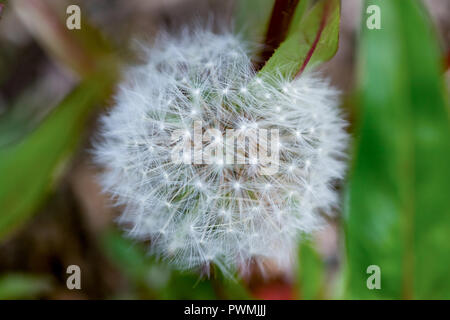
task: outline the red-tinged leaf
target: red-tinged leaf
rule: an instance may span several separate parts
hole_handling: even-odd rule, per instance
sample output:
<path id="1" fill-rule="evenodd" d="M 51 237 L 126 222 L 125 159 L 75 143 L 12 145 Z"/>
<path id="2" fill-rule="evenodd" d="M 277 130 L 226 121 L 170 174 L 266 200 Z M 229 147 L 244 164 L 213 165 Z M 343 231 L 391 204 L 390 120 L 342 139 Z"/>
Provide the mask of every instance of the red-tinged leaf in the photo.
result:
<path id="1" fill-rule="evenodd" d="M 314 5 L 304 16 L 304 17 L 293 22 L 285 41 L 280 45 L 261 71 L 262 74 L 270 74 L 279 73 L 286 77 L 293 77 L 298 75 L 307 68 L 329 60 L 334 56 L 338 48 L 339 34 L 340 10 L 340 0 L 321 0 Z M 300 5 L 297 10 L 305 10 Z"/>

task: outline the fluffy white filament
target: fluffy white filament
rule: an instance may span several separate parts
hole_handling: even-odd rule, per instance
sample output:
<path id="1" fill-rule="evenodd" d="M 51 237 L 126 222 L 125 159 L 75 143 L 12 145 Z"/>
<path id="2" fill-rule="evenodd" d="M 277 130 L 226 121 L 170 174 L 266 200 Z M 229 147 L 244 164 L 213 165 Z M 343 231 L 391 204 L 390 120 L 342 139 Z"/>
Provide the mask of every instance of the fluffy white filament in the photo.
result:
<path id="1" fill-rule="evenodd" d="M 281 265 L 287 264 L 302 232 L 308 233 L 324 224 L 323 214 L 331 213 L 331 209 L 337 204 L 337 195 L 333 188 L 335 181 L 342 178 L 345 170 L 344 155 L 347 139 L 345 124 L 338 109 L 338 95 L 328 82 L 315 74 L 305 74 L 292 81 L 279 76 L 257 78 L 245 44 L 233 34 L 214 34 L 210 31 L 198 30 L 177 37 L 165 36 L 158 39 L 152 48 L 146 50 L 146 63 L 130 70 L 116 97 L 116 105 L 102 120 L 102 139 L 95 149 L 96 161 L 106 168 L 101 180 L 103 186 L 123 210 L 120 221 L 133 238 L 150 240 L 152 252 L 164 257 L 181 269 L 192 269 L 213 263 L 226 270 L 245 265 L 254 257 L 269 257 Z M 175 130 L 184 130 L 189 138 L 195 121 L 201 121 L 204 129 L 213 128 L 224 134 L 227 128 L 242 132 L 250 128 L 277 129 L 279 133 L 279 165 L 275 173 L 266 175 L 257 170 L 260 165 L 256 159 L 251 159 L 245 164 L 229 164 L 219 160 L 201 164 L 173 162 L 171 154 L 177 143 L 172 137 Z"/>

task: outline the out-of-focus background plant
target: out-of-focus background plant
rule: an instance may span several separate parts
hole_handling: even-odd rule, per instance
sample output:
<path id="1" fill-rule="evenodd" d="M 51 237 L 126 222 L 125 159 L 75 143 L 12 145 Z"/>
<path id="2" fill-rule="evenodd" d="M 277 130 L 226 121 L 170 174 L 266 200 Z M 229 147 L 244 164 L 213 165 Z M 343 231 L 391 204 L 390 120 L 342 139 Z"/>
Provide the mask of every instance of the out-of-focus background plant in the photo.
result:
<path id="1" fill-rule="evenodd" d="M 235 299 L 255 298 L 276 299 L 385 298 L 450 298 L 450 197 L 450 122 L 445 75 L 449 65 L 450 33 L 450 3 L 446 0 L 377 1 L 369 0 L 275 1 L 279 5 L 294 7 L 287 26 L 273 17 L 274 0 L 199 1 L 181 0 L 134 0 L 122 1 L 100 0 L 12 0 L 0 2 L 0 298 L 46 298 Z M 200 279 L 198 274 L 180 273 L 147 255 L 143 245 L 124 238 L 113 222 L 117 214 L 96 184 L 97 169 L 92 163 L 89 151 L 97 125 L 96 116 L 110 105 L 111 97 L 125 65 L 136 63 L 133 40 L 148 41 L 161 29 L 176 29 L 194 19 L 212 17 L 221 24 L 233 24 L 249 41 L 270 44 L 261 54 L 263 62 L 272 56 L 261 72 L 301 70 L 316 35 L 321 32 L 316 50 L 306 63 L 326 62 L 333 56 L 339 43 L 337 54 L 320 68 L 343 93 L 343 107 L 348 117 L 352 135 L 351 166 L 346 184 L 340 187 L 343 198 L 342 209 L 325 229 L 299 244 L 298 262 L 289 273 L 279 271 L 265 260 L 266 274 L 261 274 L 257 269 L 242 279 L 228 280 L 215 271 L 209 279 Z M 82 30 L 67 30 L 66 9 L 69 4 L 79 4 L 82 15 Z M 82 290 L 68 290 L 66 267 L 77 264 L 82 269 Z M 369 30 L 366 26 L 367 6 L 377 4 L 381 10 L 381 30 Z M 369 290 L 366 283 L 369 265 L 378 265 L 381 271 L 381 290 Z M 322 20 L 330 4 L 334 11 Z"/>

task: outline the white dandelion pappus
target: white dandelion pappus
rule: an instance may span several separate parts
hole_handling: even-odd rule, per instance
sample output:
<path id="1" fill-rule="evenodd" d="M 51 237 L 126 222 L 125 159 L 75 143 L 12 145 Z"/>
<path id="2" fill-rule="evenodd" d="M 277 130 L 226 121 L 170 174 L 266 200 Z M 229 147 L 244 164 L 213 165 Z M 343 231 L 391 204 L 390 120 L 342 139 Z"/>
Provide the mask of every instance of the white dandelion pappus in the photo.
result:
<path id="1" fill-rule="evenodd" d="M 95 148 L 96 162 L 106 168 L 100 179 L 103 187 L 124 210 L 120 220 L 132 238 L 150 239 L 152 252 L 167 259 L 180 269 L 192 269 L 213 263 L 228 271 L 247 264 L 252 257 L 269 257 L 283 266 L 290 264 L 290 258 L 300 235 L 315 230 L 324 224 L 323 213 L 330 213 L 337 204 L 337 194 L 333 189 L 334 181 L 342 179 L 345 169 L 345 151 L 348 138 L 344 129 L 345 123 L 338 109 L 338 93 L 318 74 L 306 73 L 291 81 L 280 76 L 256 77 L 246 45 L 241 39 L 229 33 L 216 34 L 200 29 L 193 32 L 185 32 L 180 37 L 161 36 L 146 53 L 146 63 L 129 70 L 126 81 L 119 87 L 115 107 L 102 118 L 101 140 Z M 172 151 L 181 141 L 173 138 L 174 131 L 185 132 L 183 143 L 187 143 L 195 156 L 202 156 L 192 142 L 194 121 L 201 121 L 203 132 L 210 127 L 225 136 L 227 128 L 242 132 L 248 128 L 277 129 L 279 133 L 279 157 L 277 171 L 272 174 L 262 174 L 258 167 L 262 165 L 245 151 L 238 156 L 246 158 L 246 163 L 228 163 L 221 158 L 202 163 L 172 161 Z M 260 142 L 253 142 L 253 147 L 264 148 Z M 208 144 L 201 138 L 201 150 Z"/>

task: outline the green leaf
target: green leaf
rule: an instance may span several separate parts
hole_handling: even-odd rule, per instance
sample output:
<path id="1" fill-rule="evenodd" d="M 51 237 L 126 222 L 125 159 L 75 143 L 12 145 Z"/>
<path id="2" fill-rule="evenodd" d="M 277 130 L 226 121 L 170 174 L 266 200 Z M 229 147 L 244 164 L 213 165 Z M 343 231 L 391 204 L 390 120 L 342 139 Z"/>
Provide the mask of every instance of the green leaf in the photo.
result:
<path id="1" fill-rule="evenodd" d="M 314 5 L 307 13 L 303 13 L 307 5 L 300 3 L 298 6 L 291 26 L 285 41 L 278 48 L 260 72 L 262 75 L 266 74 L 271 75 L 279 73 L 286 77 L 292 77 L 301 72 L 307 67 L 315 66 L 332 58 L 337 51 L 339 38 L 340 8 L 340 0 L 321 0 Z"/>
<path id="2" fill-rule="evenodd" d="M 322 259 L 315 249 L 310 241 L 306 240 L 300 244 L 299 255 L 299 266 L 297 276 L 299 291 L 299 297 L 305 300 L 320 299 L 324 286 L 325 265 Z"/>
<path id="3" fill-rule="evenodd" d="M 34 298 L 40 294 L 47 292 L 51 287 L 51 282 L 47 277 L 27 274 L 11 273 L 13 274 L 5 274 L 0 277 L 0 300 L 23 299 L 29 299 Z"/>
<path id="4" fill-rule="evenodd" d="M 47 83 L 43 83 L 41 79 L 38 80 L 20 93 L 14 100 L 6 113 L 0 114 L 0 148 L 12 143 L 16 142 L 28 134 L 34 129 L 39 126 L 40 123 L 48 114 L 65 96 L 68 92 L 47 92 L 46 87 Z"/>
<path id="5" fill-rule="evenodd" d="M 295 33 L 298 29 L 301 21 L 304 17 L 305 14 L 310 7 L 311 0 L 299 0 L 299 2 L 297 6 L 288 31 L 289 34 Z"/>
<path id="6" fill-rule="evenodd" d="M 254 42 L 261 42 L 263 41 L 271 13 L 275 0 L 236 0 L 235 5 L 234 12 L 235 28 L 237 32 L 242 34 L 246 40 Z"/>
<path id="7" fill-rule="evenodd" d="M 88 117 L 94 109 L 93 106 L 101 103 L 110 94 L 115 78 L 111 72 L 104 72 L 94 74 L 85 80 L 70 94 L 60 104 L 43 122 L 37 129 L 15 144 L 0 148 L 0 238 L 13 231 L 32 214 L 41 203 L 50 190 L 51 185 L 57 177 L 64 162 L 72 152 L 80 139 Z"/>
<path id="8" fill-rule="evenodd" d="M 365 1 L 364 9 L 373 4 L 381 7 L 382 19 L 382 30 L 370 30 L 366 28 L 364 19 L 360 56 L 361 112 L 358 128 L 353 171 L 347 195 L 345 223 L 348 260 L 348 271 L 347 297 L 352 298 L 391 298 L 446 299 L 450 298 L 450 204 L 448 193 L 450 189 L 450 128 L 449 113 L 440 66 L 441 59 L 434 30 L 419 1 L 372 1 Z M 369 290 L 365 283 L 369 276 L 366 272 L 368 265 L 378 265 L 381 270 L 381 290 Z"/>

